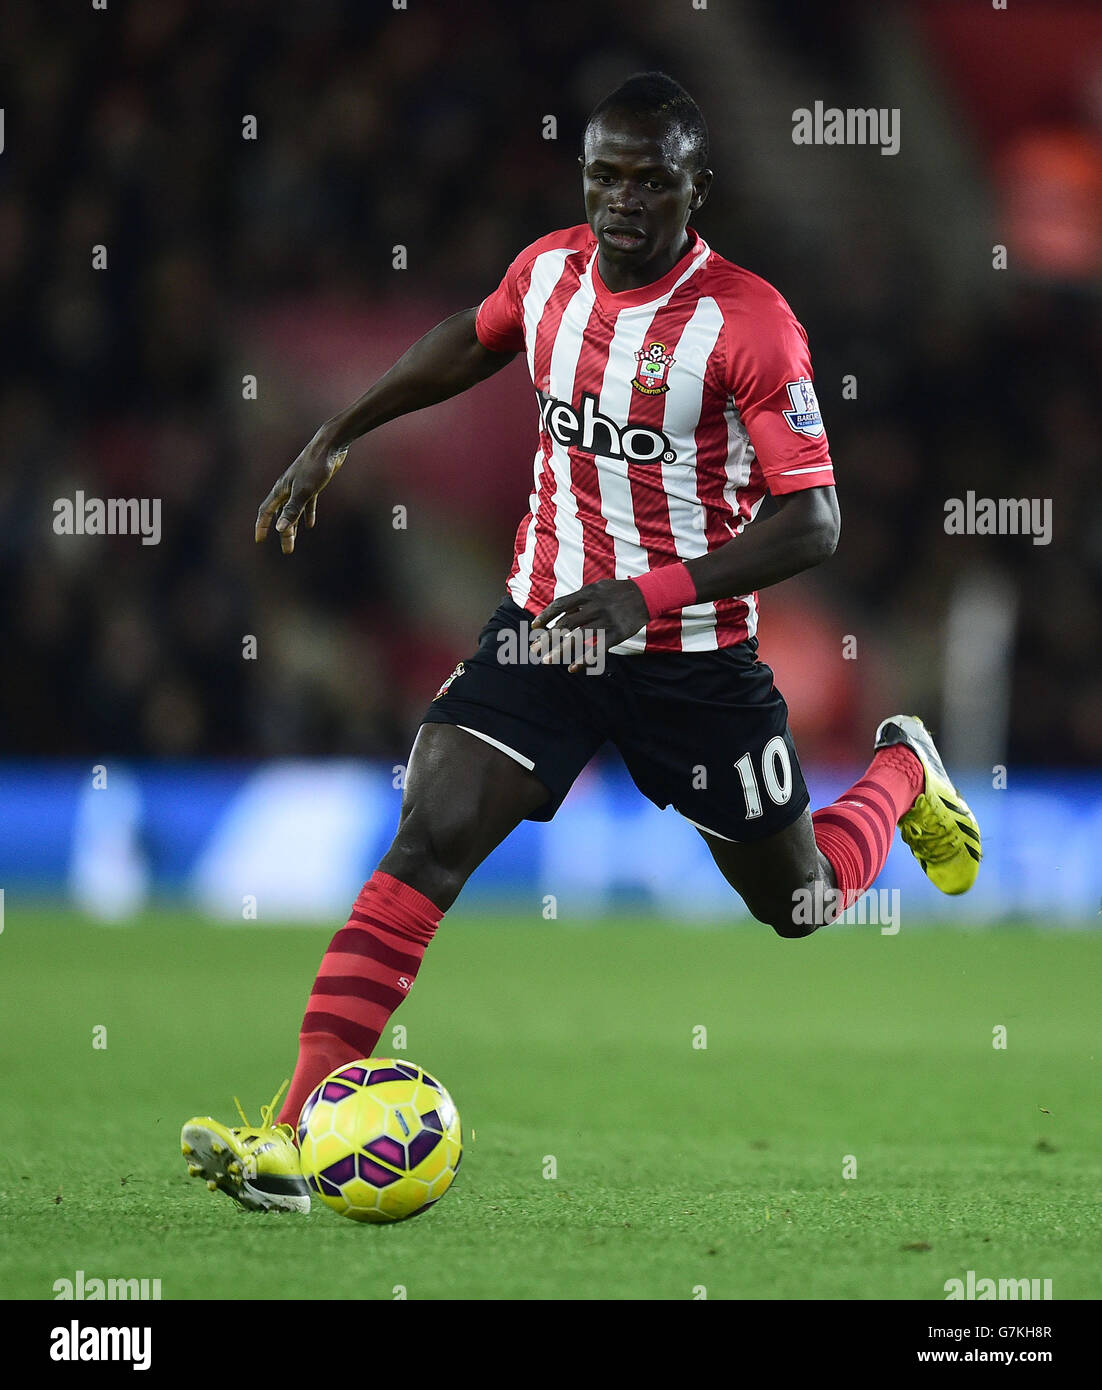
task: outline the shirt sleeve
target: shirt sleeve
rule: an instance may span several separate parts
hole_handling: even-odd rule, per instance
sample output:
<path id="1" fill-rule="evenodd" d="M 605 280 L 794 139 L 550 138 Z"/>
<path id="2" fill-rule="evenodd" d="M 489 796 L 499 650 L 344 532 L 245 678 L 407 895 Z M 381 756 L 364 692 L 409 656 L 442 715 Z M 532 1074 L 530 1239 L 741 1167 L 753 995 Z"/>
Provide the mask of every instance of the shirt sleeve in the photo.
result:
<path id="1" fill-rule="evenodd" d="M 522 301 L 518 281 L 528 259 L 523 253 L 513 261 L 496 290 L 483 300 L 477 311 L 475 327 L 478 340 L 489 350 L 503 353 L 524 351 L 525 345 Z"/>
<path id="2" fill-rule="evenodd" d="M 780 297 L 759 311 L 728 325 L 728 385 L 771 493 L 775 495 L 835 484 L 828 442 L 816 396 L 806 333 L 787 304 Z"/>

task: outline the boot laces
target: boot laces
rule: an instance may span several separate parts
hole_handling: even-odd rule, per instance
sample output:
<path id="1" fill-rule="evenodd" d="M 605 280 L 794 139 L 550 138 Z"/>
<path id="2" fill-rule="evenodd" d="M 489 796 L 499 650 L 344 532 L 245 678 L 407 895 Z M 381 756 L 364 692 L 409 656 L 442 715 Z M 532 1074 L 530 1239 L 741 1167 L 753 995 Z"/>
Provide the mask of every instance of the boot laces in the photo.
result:
<path id="1" fill-rule="evenodd" d="M 238 1131 L 245 1130 L 255 1130 L 275 1129 L 281 1132 L 293 1133 L 293 1127 L 287 1124 L 275 1125 L 274 1120 L 279 1102 L 289 1085 L 289 1079 L 285 1079 L 270 1103 L 261 1107 L 261 1121 L 258 1127 L 252 1126 L 238 1097 L 234 1095 L 234 1102 L 242 1121 L 242 1125 Z"/>

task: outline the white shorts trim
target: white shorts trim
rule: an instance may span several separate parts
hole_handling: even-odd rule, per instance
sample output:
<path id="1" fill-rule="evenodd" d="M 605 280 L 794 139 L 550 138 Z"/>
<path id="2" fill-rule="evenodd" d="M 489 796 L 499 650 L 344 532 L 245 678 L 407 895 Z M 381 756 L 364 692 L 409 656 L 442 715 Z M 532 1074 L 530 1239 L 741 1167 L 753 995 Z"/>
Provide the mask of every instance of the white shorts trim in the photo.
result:
<path id="1" fill-rule="evenodd" d="M 731 843 L 740 843 L 731 838 L 720 834 L 715 831 L 692 820 L 686 816 L 682 816 L 689 824 L 715 838 Z"/>
<path id="2" fill-rule="evenodd" d="M 458 727 L 502 751 L 529 771 L 534 771 L 534 761 L 529 759 L 507 745 L 480 731 L 464 726 L 456 725 Z"/>

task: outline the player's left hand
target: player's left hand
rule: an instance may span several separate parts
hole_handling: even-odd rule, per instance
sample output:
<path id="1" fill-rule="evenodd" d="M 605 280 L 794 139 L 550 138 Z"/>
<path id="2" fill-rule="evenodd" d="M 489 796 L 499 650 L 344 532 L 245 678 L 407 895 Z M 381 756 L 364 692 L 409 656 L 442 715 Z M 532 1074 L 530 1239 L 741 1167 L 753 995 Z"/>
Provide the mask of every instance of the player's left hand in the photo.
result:
<path id="1" fill-rule="evenodd" d="M 636 634 L 648 622 L 648 610 L 642 593 L 634 581 L 605 579 L 553 600 L 531 623 L 531 630 L 543 632 L 539 641 L 531 644 L 531 656 L 545 664 L 562 664 L 569 661 L 569 671 L 573 673 L 599 662 L 602 668 L 607 650 Z"/>

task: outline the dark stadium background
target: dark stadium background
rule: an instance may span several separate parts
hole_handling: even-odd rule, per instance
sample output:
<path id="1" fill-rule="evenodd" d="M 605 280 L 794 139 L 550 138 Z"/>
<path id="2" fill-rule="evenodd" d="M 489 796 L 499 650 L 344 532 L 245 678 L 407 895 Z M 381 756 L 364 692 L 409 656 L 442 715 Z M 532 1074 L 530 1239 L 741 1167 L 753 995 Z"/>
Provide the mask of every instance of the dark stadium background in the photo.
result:
<path id="1" fill-rule="evenodd" d="M 1056 1301 L 1098 1298 L 1102 1116 L 1097 1100 L 1102 813 L 1102 525 L 1098 407 L 1102 369 L 1102 9 L 1083 0 L 848 0 L 844 2 L 407 0 L 108 0 L 108 7 L 13 2 L 0 7 L 0 1060 L 6 1128 L 0 1163 L 0 1298 L 48 1301 L 75 1276 L 160 1280 L 165 1302 L 284 1299 L 756 1300 L 750 1335 L 786 1356 L 914 1357 L 954 1278 L 1051 1279 Z M 716 185 L 696 224 L 717 251 L 777 284 L 807 328 L 842 501 L 842 543 L 828 565 L 761 595 L 761 654 L 776 668 L 815 806 L 836 798 L 866 767 L 876 721 L 901 709 L 926 718 L 984 832 L 984 863 L 968 895 L 938 894 L 897 840 L 861 910 L 892 909 L 787 942 L 749 918 L 690 824 L 645 802 L 612 755 L 585 771 L 551 824 L 523 823 L 476 873 L 435 937 L 411 996 L 380 1043 L 440 1076 L 464 1116 L 464 1170 L 426 1219 L 371 1231 L 316 1208 L 302 1219 L 251 1222 L 185 1174 L 177 1138 L 188 1115 L 256 1115 L 295 1064 L 297 1031 L 318 960 L 394 833 L 401 770 L 421 712 L 499 600 L 531 484 L 537 411 L 522 361 L 458 400 L 389 425 L 356 446 L 291 558 L 252 540 L 257 505 L 321 422 L 361 392 L 425 329 L 489 294 L 516 253 L 540 234 L 582 220 L 577 148 L 587 110 L 629 73 L 653 65 L 683 81 L 710 120 Z M 793 144 L 793 111 L 815 105 L 900 108 L 900 151 Z M 54 534 L 54 504 L 76 495 L 162 499 L 161 541 Z M 1052 539 L 945 534 L 945 503 L 968 494 L 1052 501 Z M 316 1335 L 316 1318 L 285 1346 L 305 1374 L 343 1354 L 378 1365 L 380 1338 Z M 965 1322 L 1053 1322 L 1048 1304 L 961 1309 Z M 803 1330 L 810 1300 L 825 1301 L 823 1345 Z M 47 1345 L 19 1315 L 32 1358 Z M 787 1303 L 801 1303 L 798 1349 Z"/>
<path id="2" fill-rule="evenodd" d="M 711 122 L 716 186 L 696 225 L 717 250 L 778 284 L 807 328 L 839 481 L 844 536 L 836 557 L 818 572 L 762 597 L 761 645 L 789 699 L 803 757 L 845 762 L 865 756 L 872 721 L 901 702 L 949 723 L 950 753 L 986 763 L 1096 765 L 1102 752 L 1102 495 L 1098 487 L 1102 161 L 1102 15 L 1090 4 L 923 4 L 747 5 L 529 4 L 200 3 L 166 0 L 65 15 L 26 4 L 5 9 L 7 151 L 0 157 L 0 265 L 4 282 L 0 497 L 0 745 L 7 754 L 167 756 L 402 755 L 424 706 L 498 599 L 530 484 L 535 414 L 522 362 L 464 399 L 388 427 L 357 447 L 292 560 L 250 540 L 255 507 L 319 422 L 361 391 L 420 331 L 492 290 L 515 252 L 544 231 L 581 220 L 576 148 L 588 107 L 629 72 L 656 64 L 685 82 Z M 790 112 L 819 98 L 829 105 L 903 105 L 901 153 L 793 145 Z M 162 544 L 53 536 L 52 502 L 82 487 L 88 496 L 161 496 Z M 970 489 L 983 496 L 1052 498 L 1054 541 L 945 536 L 943 502 Z M 968 670 L 968 635 L 987 626 L 992 602 L 1011 637 L 955 711 L 945 711 L 946 665 Z M 242 661 L 242 634 L 257 635 L 262 660 Z M 94 243 L 108 245 L 108 270 L 90 269 Z M 994 244 L 1008 246 L 1009 269 L 992 270 Z M 258 400 L 242 400 L 244 374 L 258 377 Z M 393 506 L 408 507 L 408 530 L 391 528 Z M 857 637 L 857 661 L 839 658 L 844 636 Z M 258 140 L 242 139 L 244 115 L 257 116 Z M 544 115 L 556 115 L 558 139 L 541 139 Z M 391 268 L 397 244 L 407 247 L 408 270 Z M 857 399 L 841 398 L 845 375 L 857 377 Z"/>

